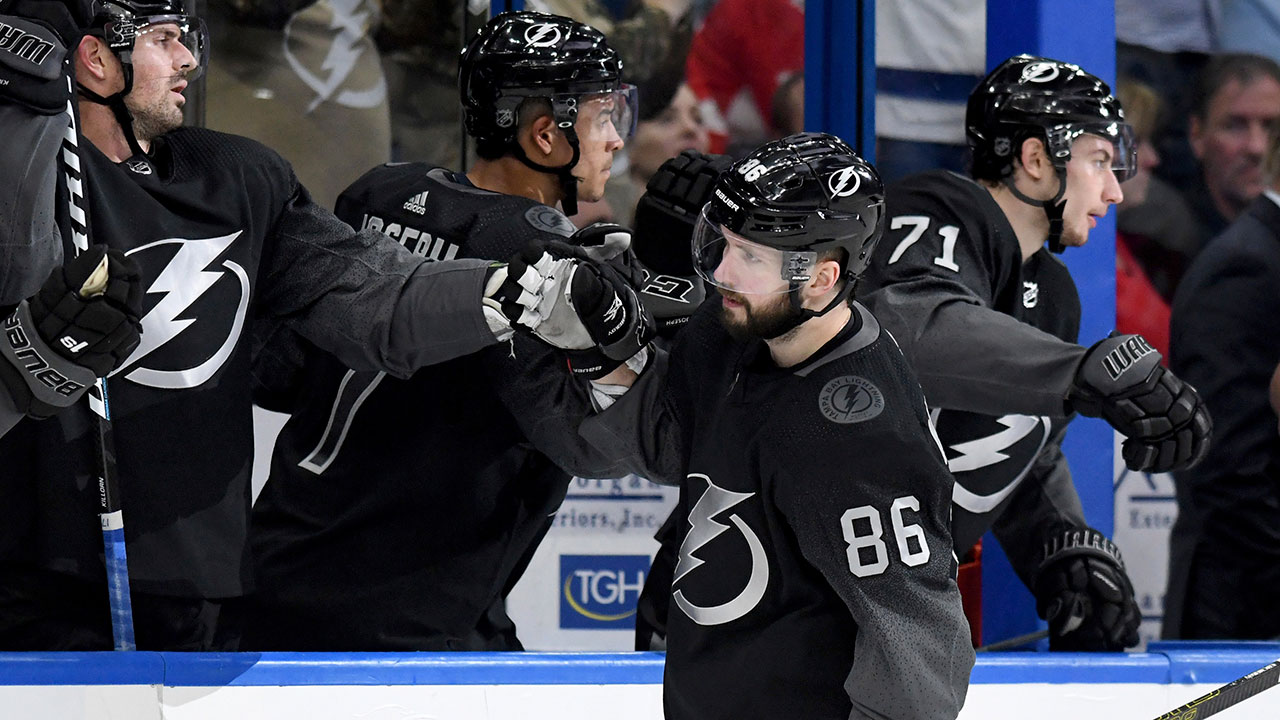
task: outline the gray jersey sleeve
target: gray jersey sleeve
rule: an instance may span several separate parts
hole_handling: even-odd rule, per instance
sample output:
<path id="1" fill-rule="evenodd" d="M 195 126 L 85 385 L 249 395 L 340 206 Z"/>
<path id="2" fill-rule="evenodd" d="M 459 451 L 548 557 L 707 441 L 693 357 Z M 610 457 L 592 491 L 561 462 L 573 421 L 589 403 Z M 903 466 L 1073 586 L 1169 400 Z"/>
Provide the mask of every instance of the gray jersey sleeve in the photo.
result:
<path id="1" fill-rule="evenodd" d="M 355 370 L 384 370 L 399 377 L 408 377 L 415 369 L 475 352 L 497 341 L 483 317 L 480 300 L 488 261 L 476 260 L 426 261 L 384 235 L 371 230 L 356 232 L 313 202 L 301 188 L 285 208 L 276 226 L 275 242 L 264 259 L 264 299 L 274 319 L 287 321 L 302 335 Z"/>
<path id="2" fill-rule="evenodd" d="M 560 353 L 523 334 L 517 334 L 511 339 L 510 350 L 505 346 L 486 351 L 477 357 L 488 375 L 494 379 L 494 389 L 532 445 L 563 470 L 578 477 L 595 478 L 621 477 L 629 472 L 629 463 L 621 462 L 612 447 L 607 445 L 598 448 L 576 431 L 583 420 L 594 412 L 586 385 L 569 372 Z"/>
<path id="3" fill-rule="evenodd" d="M 595 447 L 616 457 L 627 471 L 661 484 L 678 485 L 683 478 L 683 434 L 675 407 L 670 400 L 667 382 L 669 362 L 667 353 L 653 349 L 654 357 L 634 385 L 607 409 L 586 419 L 580 427 L 580 433 Z"/>
<path id="4" fill-rule="evenodd" d="M 958 282 L 927 276 L 920 277 L 881 288 L 865 300 L 879 320 L 893 333 L 916 372 L 930 405 L 990 414 L 1062 415 L 1068 390 L 1086 348 L 1063 341 L 986 305 L 983 300 Z"/>
<path id="5" fill-rule="evenodd" d="M 5 179 L 5 190 L 0 193 L 0 307 L 13 305 L 35 293 L 53 268 L 62 262 L 61 236 L 55 220 L 55 210 L 59 147 L 68 122 L 65 115 L 48 116 L 37 115 L 18 105 L 0 102 L 0 131 L 6 139 L 0 152 L 0 177 Z"/>

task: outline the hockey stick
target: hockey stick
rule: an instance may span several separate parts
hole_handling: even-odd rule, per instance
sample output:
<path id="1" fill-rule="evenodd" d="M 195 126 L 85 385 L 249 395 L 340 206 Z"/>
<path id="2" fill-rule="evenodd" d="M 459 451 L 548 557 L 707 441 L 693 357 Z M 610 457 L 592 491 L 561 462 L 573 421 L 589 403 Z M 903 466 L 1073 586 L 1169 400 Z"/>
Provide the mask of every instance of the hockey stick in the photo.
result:
<path id="1" fill-rule="evenodd" d="M 1177 708 L 1159 716 L 1156 720 L 1199 720 L 1213 715 L 1276 685 L 1280 678 L 1280 659 L 1263 667 Z"/>
<path id="2" fill-rule="evenodd" d="M 106 379 L 100 378 L 87 393 L 90 407 L 97 417 L 93 434 L 100 511 L 99 516 L 102 533 L 114 646 L 115 650 L 136 650 L 123 522 L 116 471 L 115 451 Z M 76 255 L 88 249 L 91 232 L 84 197 L 85 179 L 79 152 L 79 121 L 75 98 L 73 74 L 67 74 L 69 97 L 66 110 L 69 121 L 64 135 L 60 156 L 67 192 L 67 213 Z M 106 257 L 79 293 L 88 298 L 104 291 L 107 283 Z"/>
<path id="3" fill-rule="evenodd" d="M 1046 629 L 1006 639 L 976 648 L 974 652 L 995 652 L 1008 650 L 1031 644 L 1049 636 L 1049 630 Z"/>

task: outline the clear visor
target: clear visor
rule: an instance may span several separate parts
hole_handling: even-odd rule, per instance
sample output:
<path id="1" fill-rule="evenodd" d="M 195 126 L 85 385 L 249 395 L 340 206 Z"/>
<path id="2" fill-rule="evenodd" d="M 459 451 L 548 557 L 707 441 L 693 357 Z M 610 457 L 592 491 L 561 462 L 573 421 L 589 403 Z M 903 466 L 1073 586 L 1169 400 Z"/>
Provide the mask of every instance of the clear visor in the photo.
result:
<path id="1" fill-rule="evenodd" d="M 587 140 L 612 140 L 614 135 L 624 142 L 628 141 L 635 133 L 638 110 L 638 90 L 634 85 L 622 84 L 619 89 L 611 92 L 591 94 L 581 100 L 577 122 L 575 129 L 580 138 Z"/>
<path id="2" fill-rule="evenodd" d="M 786 251 L 756 243 L 725 229 L 722 224 L 709 216 L 710 204 L 702 209 L 692 236 L 692 252 L 694 268 L 699 276 L 715 287 L 746 295 L 772 295 L 790 292 L 793 284 L 808 281 L 816 259 L 816 253 L 809 251 Z"/>
<path id="3" fill-rule="evenodd" d="M 172 66 L 190 68 L 183 75 L 189 81 L 196 79 L 204 72 L 208 62 L 208 31 L 202 19 L 190 16 L 154 16 L 146 18 L 146 23 L 137 29 L 133 49 L 135 53 L 144 49 L 148 52 L 158 52 L 171 60 Z"/>
<path id="4" fill-rule="evenodd" d="M 1055 128 L 1051 131 L 1060 147 L 1071 149 L 1077 139 L 1084 135 L 1094 135 L 1109 141 L 1112 146 L 1111 169 L 1120 183 L 1133 177 L 1137 171 L 1137 148 L 1138 144 L 1131 126 L 1123 122 L 1092 124 L 1076 124 Z"/>

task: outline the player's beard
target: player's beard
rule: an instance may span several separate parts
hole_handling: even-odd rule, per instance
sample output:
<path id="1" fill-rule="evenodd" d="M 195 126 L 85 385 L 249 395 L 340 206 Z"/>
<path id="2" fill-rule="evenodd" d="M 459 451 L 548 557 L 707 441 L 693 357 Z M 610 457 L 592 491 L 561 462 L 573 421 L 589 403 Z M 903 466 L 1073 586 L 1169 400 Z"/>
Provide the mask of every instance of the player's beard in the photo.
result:
<path id="1" fill-rule="evenodd" d="M 740 303 L 746 317 L 742 318 L 732 315 L 731 311 L 722 304 L 720 312 L 723 326 L 734 339 L 741 341 L 757 338 L 767 340 L 776 339 L 794 330 L 801 320 L 799 312 L 790 304 L 790 293 L 781 293 L 756 300 L 754 306 L 749 296 L 722 289 L 720 294 Z"/>
<path id="2" fill-rule="evenodd" d="M 137 93 L 132 93 L 126 97 L 126 105 L 132 118 L 132 126 L 135 137 L 141 142 L 148 142 L 170 131 L 179 128 L 183 123 L 183 116 L 181 108 L 174 106 L 169 98 L 168 89 L 171 78 L 167 78 L 162 82 L 166 83 L 165 91 L 160 97 L 151 102 L 144 104 L 135 100 Z"/>

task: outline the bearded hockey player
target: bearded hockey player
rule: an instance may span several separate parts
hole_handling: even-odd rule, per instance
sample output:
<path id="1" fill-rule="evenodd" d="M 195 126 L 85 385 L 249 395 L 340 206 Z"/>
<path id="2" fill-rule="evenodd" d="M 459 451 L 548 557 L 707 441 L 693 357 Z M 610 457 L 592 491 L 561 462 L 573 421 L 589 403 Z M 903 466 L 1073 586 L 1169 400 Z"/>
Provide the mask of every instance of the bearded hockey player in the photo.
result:
<path id="1" fill-rule="evenodd" d="M 301 395 L 276 444 L 269 479 L 255 506 L 251 534 L 257 566 L 257 594 L 252 602 L 245 646 L 265 650 L 518 650 L 522 647 L 505 609 L 505 596 L 521 575 L 567 491 L 571 472 L 588 478 L 625 475 L 623 467 L 579 438 L 575 428 L 592 409 L 586 385 L 574 377 L 602 378 L 622 363 L 594 351 L 569 354 L 570 374 L 560 353 L 522 334 L 509 346 L 494 347 L 423 370 L 404 380 L 349 369 L 330 355 L 313 350 L 306 359 Z M 621 228 L 592 226 L 579 233 L 554 206 L 601 198 L 614 155 L 628 134 L 635 96 L 621 82 L 622 63 L 599 32 L 565 17 L 521 11 L 496 16 L 470 41 L 461 58 L 459 79 L 467 129 L 481 158 L 467 174 L 419 163 L 378 166 L 341 194 L 337 214 L 355 226 L 379 228 L 430 259 L 461 257 L 505 258 L 529 244 L 596 244 L 629 239 Z M 652 332 L 632 293 L 620 311 L 622 345 L 613 356 L 624 360 L 638 352 Z M 610 310 L 612 303 L 599 296 L 590 303 L 574 302 L 580 312 Z"/>
<path id="2" fill-rule="evenodd" d="M 1118 548 L 1087 524 L 1059 443 L 1073 413 L 1103 418 L 1126 437 L 1122 455 L 1132 469 L 1159 472 L 1191 466 L 1205 454 L 1210 433 L 1210 419 L 1195 391 L 1161 366 L 1160 357 L 1140 336 L 1112 336 L 1086 348 L 1076 343 L 1080 319 L 1079 295 L 1065 265 L 1050 252 L 1084 244 L 1097 219 L 1122 199 L 1120 183 L 1136 169 L 1134 137 L 1106 83 L 1075 65 L 1026 55 L 1011 58 L 992 71 L 971 94 L 965 123 L 973 158 L 973 179 L 942 171 L 925 172 L 887 188 L 887 236 L 876 250 L 866 274 L 864 301 L 899 342 L 921 381 L 956 480 L 953 532 L 957 553 L 963 556 L 987 529 L 993 529 L 1019 575 L 1036 596 L 1039 615 L 1049 621 L 1053 650 L 1119 650 L 1137 643 L 1140 617 Z"/>
<path id="3" fill-rule="evenodd" d="M 850 298 L 854 286 L 881 234 L 884 208 L 879 175 L 843 142 L 829 135 L 801 133 L 764 145 L 722 174 L 693 234 L 694 261 L 700 275 L 717 289 L 676 337 L 669 358 L 661 355 L 613 404 L 583 424 L 584 437 L 627 456 L 631 469 L 645 477 L 681 485 L 681 508 L 688 512 L 671 594 L 664 695 L 665 714 L 670 720 L 757 717 L 852 718 L 955 718 L 963 705 L 974 656 L 959 599 L 949 526 L 952 481 L 930 426 L 919 384 L 893 341 L 870 312 Z"/>
<path id="4" fill-rule="evenodd" d="M 101 3 L 20 0 L 0 3 L 0 21 L 34 37 L 23 63 L 4 61 L 0 93 L 18 99 L 2 117 L 20 126 L 3 128 L 5 138 L 30 136 L 24 123 L 41 123 L 68 106 L 61 62 L 72 56 L 83 139 L 75 189 L 89 211 L 92 240 L 129 257 L 118 269 L 136 267 L 146 292 L 140 304 L 142 339 L 112 376 L 112 406 L 137 636 L 139 648 L 206 650 L 236 646 L 235 622 L 223 622 L 251 583 L 247 538 L 252 447 L 249 324 L 261 328 L 284 323 L 353 366 L 405 375 L 418 367 L 476 351 L 509 333 L 508 312 L 536 325 L 553 311 L 558 294 L 543 297 L 533 269 L 522 269 L 523 287 L 504 282 L 507 269 L 477 260 L 430 264 L 374 230 L 355 231 L 315 205 L 279 156 L 249 140 L 199 129 L 181 129 L 184 90 L 207 60 L 203 26 L 178 0 L 111 0 Z M 0 481 L 7 505 L 21 521 L 7 526 L 0 538 L 0 645 L 5 650 L 108 649 L 112 643 L 99 524 L 91 414 L 84 402 L 40 423 L 22 421 L 0 441 Z M 52 164 L 56 143 L 16 147 L 6 141 L 0 153 L 48 152 L 29 161 Z M 83 274 L 64 273 L 61 283 L 74 290 Z M 33 213 L 53 211 L 21 203 Z M 544 312 L 527 311 L 520 298 Z"/>

